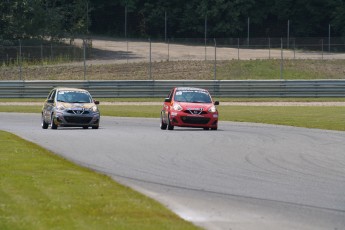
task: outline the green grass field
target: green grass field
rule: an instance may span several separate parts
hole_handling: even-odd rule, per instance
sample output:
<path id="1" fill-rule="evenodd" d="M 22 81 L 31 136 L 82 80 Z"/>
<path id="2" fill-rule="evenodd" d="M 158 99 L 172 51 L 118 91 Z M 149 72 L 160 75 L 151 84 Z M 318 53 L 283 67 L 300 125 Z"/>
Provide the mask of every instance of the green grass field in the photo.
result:
<path id="1" fill-rule="evenodd" d="M 115 182 L 110 178 L 81 167 L 67 161 L 38 146 L 6 132 L 0 131 L 0 230 L 23 230 L 56 229 L 70 230 L 79 229 L 88 229 L 92 230 L 99 229 L 105 230 L 121 229 L 125 230 L 130 229 L 199 229 L 193 225 L 181 219 L 159 203 Z"/>

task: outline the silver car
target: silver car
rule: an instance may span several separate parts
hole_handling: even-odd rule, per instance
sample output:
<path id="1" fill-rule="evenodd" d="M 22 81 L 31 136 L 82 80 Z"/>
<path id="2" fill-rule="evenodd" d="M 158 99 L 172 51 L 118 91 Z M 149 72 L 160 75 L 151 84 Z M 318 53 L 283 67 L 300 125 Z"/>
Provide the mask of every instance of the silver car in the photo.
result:
<path id="1" fill-rule="evenodd" d="M 52 129 L 57 129 L 59 126 L 64 127 L 82 127 L 86 129 L 91 126 L 94 129 L 98 129 L 100 121 L 100 114 L 99 110 L 97 106 L 99 102 L 93 100 L 91 95 L 87 90 L 74 88 L 54 88 L 49 94 L 47 98 L 44 103 L 42 110 L 42 115 L 41 124 L 43 129 L 47 129 L 50 124 Z"/>

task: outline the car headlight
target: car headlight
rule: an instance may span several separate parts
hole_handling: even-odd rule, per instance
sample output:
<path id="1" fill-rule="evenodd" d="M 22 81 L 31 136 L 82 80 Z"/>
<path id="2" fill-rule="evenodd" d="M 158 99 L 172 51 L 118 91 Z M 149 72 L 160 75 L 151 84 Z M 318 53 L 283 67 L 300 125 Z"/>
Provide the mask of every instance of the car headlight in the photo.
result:
<path id="1" fill-rule="evenodd" d="M 91 111 L 96 112 L 98 112 L 98 107 L 97 106 L 93 106 L 92 108 L 91 106 Z"/>
<path id="2" fill-rule="evenodd" d="M 216 107 L 215 106 L 211 106 L 208 110 L 209 112 L 214 113 L 217 111 Z"/>
<path id="3" fill-rule="evenodd" d="M 183 110 L 182 106 L 178 104 L 174 104 L 173 106 L 173 110 L 179 111 Z"/>

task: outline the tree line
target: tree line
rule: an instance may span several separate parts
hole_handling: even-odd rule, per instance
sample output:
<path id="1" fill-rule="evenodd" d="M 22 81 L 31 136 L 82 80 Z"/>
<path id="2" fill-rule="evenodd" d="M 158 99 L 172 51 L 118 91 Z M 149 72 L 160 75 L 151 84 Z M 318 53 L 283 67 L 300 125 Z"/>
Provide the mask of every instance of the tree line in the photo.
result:
<path id="1" fill-rule="evenodd" d="M 143 38 L 163 38 L 167 36 L 171 38 L 201 38 L 205 36 L 205 25 L 208 37 L 224 38 L 229 37 L 246 37 L 249 29 L 251 37 L 285 37 L 289 32 L 291 37 L 327 37 L 329 32 L 334 36 L 345 36 L 345 0 L 187 0 L 78 0 L 0 0 L 0 40 L 11 40 L 29 38 L 39 38 L 48 37 L 52 39 L 57 39 L 64 37 L 87 36 L 91 34 L 110 35 L 116 37 Z"/>

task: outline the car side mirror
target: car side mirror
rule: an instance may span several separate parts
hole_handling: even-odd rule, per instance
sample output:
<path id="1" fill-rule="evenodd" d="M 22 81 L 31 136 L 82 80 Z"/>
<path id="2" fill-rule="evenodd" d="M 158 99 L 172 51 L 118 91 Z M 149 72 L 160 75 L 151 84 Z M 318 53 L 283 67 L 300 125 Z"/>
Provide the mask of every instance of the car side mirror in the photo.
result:
<path id="1" fill-rule="evenodd" d="M 171 102 L 171 99 L 169 98 L 165 98 L 164 102 Z"/>
<path id="2" fill-rule="evenodd" d="M 100 103 L 99 101 L 95 100 L 94 99 L 94 103 L 97 105 L 101 104 Z"/>
<path id="3" fill-rule="evenodd" d="M 48 99 L 47 102 L 50 103 L 54 103 L 54 99 Z"/>
<path id="4" fill-rule="evenodd" d="M 215 101 L 214 104 L 215 105 L 219 105 L 220 104 L 219 101 Z"/>

